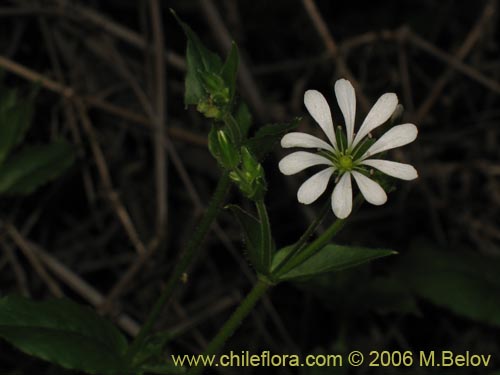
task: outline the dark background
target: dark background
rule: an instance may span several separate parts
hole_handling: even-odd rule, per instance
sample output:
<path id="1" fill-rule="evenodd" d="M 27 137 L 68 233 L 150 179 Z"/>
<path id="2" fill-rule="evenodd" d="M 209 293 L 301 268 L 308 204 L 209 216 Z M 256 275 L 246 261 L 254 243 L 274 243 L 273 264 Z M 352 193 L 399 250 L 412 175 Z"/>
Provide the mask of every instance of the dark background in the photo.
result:
<path id="1" fill-rule="evenodd" d="M 318 129 L 303 107 L 303 92 L 309 88 L 323 92 L 331 104 L 335 123 L 343 122 L 332 91 L 336 78 L 345 77 L 358 83 L 358 127 L 371 104 L 385 92 L 396 92 L 405 109 L 402 122 L 415 122 L 420 132 L 416 142 L 392 153 L 392 159 L 413 164 L 419 172 L 418 181 L 399 183 L 383 207 L 363 206 L 337 240 L 341 243 L 397 249 L 400 255 L 334 275 L 329 275 L 302 283 L 276 286 L 226 345 L 226 350 L 270 351 L 274 353 L 346 353 L 352 350 L 449 350 L 493 355 L 489 369 L 375 368 L 300 369 L 303 374 L 330 373 L 383 374 L 495 374 L 500 365 L 500 231 L 498 227 L 500 202 L 499 125 L 500 66 L 497 1 L 405 1 L 351 2 L 316 0 L 317 19 L 306 1 L 208 1 L 161 1 L 165 52 L 164 93 L 158 92 L 151 11 L 149 1 L 4 1 L 0 2 L 0 51 L 4 85 L 28 93 L 39 82 L 35 117 L 27 139 L 34 144 L 62 136 L 75 144 L 79 156 L 74 166 L 62 177 L 27 197 L 1 197 L 1 221 L 14 226 L 20 237 L 13 237 L 2 225 L 0 263 L 0 293 L 22 293 L 37 299 L 63 295 L 94 306 L 115 320 L 120 314 L 131 319 L 119 325 L 130 335 L 145 318 L 214 189 L 220 171 L 205 146 L 210 122 L 183 104 L 186 39 L 169 11 L 170 7 L 198 33 L 207 47 L 225 56 L 230 39 L 237 41 L 242 59 L 241 98 L 248 103 L 254 116 L 254 126 L 301 117 L 300 130 L 314 132 Z M 229 212 L 223 212 L 175 299 L 158 323 L 157 330 L 172 330 L 178 335 L 167 348 L 172 353 L 199 353 L 252 285 L 253 273 L 244 255 L 239 229 Z M 264 163 L 269 187 L 267 202 L 278 247 L 294 242 L 318 212 L 327 195 L 309 207 L 297 203 L 295 193 L 304 176 L 283 177 L 276 167 L 284 153 L 279 147 Z M 165 110 L 166 185 L 158 187 L 167 200 L 168 214 L 159 227 L 154 124 L 148 111 L 157 112 Z M 18 352 L 0 342 L 0 374 L 63 374 L 60 370 Z M 138 261 L 138 251 L 156 248 L 120 292 L 112 308 L 102 308 L 102 302 L 131 265 Z M 245 204 L 234 189 L 227 202 Z M 295 369 L 258 369 L 287 375 Z M 327 27 L 325 35 L 317 32 L 321 21 Z M 238 372 L 251 373 L 256 370 L 238 368 Z M 335 218 L 330 213 L 325 226 Z M 64 270 L 75 276 L 68 280 Z"/>

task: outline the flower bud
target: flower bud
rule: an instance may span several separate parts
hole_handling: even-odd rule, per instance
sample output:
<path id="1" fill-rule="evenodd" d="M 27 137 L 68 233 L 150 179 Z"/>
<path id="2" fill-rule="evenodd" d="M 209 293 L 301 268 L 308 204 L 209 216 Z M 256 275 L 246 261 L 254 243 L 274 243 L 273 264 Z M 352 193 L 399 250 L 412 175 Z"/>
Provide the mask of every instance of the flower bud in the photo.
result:
<path id="1" fill-rule="evenodd" d="M 255 158 L 246 147 L 242 147 L 241 150 L 242 165 L 237 169 L 230 173 L 230 177 L 234 183 L 238 186 L 241 192 L 248 198 L 254 200 L 262 199 L 264 194 L 267 189 L 263 167 Z"/>
<path id="2" fill-rule="evenodd" d="M 233 170 L 239 165 L 240 161 L 240 156 L 237 148 L 226 134 L 223 129 L 217 129 L 213 127 L 209 135 L 209 149 L 212 154 L 223 168 L 229 170 Z"/>
<path id="3" fill-rule="evenodd" d="M 214 105 L 212 99 L 208 99 L 204 101 L 200 101 L 197 106 L 197 111 L 201 113 L 206 117 L 212 119 L 221 119 L 222 115 L 222 113 L 220 109 L 215 105 Z"/>
<path id="4" fill-rule="evenodd" d="M 213 103 L 217 105 L 222 106 L 227 105 L 230 101 L 230 92 L 223 79 L 218 74 L 206 72 L 202 76 L 204 87 Z"/>

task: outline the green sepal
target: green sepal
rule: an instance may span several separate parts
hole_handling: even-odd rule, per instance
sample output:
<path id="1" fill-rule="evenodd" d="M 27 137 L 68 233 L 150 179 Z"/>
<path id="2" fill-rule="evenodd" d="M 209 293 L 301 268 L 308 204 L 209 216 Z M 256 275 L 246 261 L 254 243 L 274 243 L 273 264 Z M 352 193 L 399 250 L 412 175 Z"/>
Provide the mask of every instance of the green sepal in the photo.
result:
<path id="1" fill-rule="evenodd" d="M 234 144 L 229 138 L 224 130 L 217 126 L 213 126 L 209 132 L 208 141 L 209 150 L 214 157 L 218 162 L 221 167 L 227 170 L 232 170 L 236 168 L 240 163 L 240 156 L 238 148 Z"/>
<path id="2" fill-rule="evenodd" d="M 241 158 L 242 162 L 240 167 L 233 170 L 230 174 L 230 178 L 238 187 L 244 196 L 254 201 L 262 200 L 267 190 L 267 183 L 266 183 L 264 170 L 262 166 L 244 145 L 241 149 Z"/>

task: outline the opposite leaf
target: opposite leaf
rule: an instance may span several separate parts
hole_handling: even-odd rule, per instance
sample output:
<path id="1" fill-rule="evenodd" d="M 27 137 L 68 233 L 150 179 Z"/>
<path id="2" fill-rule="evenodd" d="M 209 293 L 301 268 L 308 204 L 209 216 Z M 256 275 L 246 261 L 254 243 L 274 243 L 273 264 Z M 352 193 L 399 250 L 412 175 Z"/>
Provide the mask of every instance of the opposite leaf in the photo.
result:
<path id="1" fill-rule="evenodd" d="M 187 66 L 187 72 L 185 84 L 185 102 L 186 106 L 190 104 L 196 105 L 201 101 L 205 100 L 207 96 L 204 88 L 204 84 L 201 76 L 204 72 L 215 74 L 219 74 L 222 68 L 222 63 L 218 55 L 207 49 L 202 43 L 194 31 L 177 16 L 175 12 L 170 10 L 183 29 L 188 40 L 186 56 Z"/>
<path id="2" fill-rule="evenodd" d="M 298 266 L 289 271 L 280 277 L 279 281 L 302 279 L 329 272 L 338 271 L 357 266 L 375 259 L 391 255 L 398 254 L 394 251 L 385 249 L 373 249 L 361 247 L 354 247 L 331 244 L 323 248 L 314 255 Z M 285 247 L 276 254 L 273 260 L 273 267 L 276 267 L 293 247 Z"/>
<path id="3" fill-rule="evenodd" d="M 238 49 L 234 40 L 231 46 L 231 49 L 223 66 L 221 71 L 221 75 L 227 86 L 229 90 L 229 95 L 231 101 L 234 97 L 236 85 L 236 79 L 239 61 L 239 56 Z"/>
<path id="4" fill-rule="evenodd" d="M 43 302 L 36 302 L 20 296 L 10 296 L 0 299 L 0 336 L 22 351 L 66 368 L 78 370 L 93 374 L 121 374 L 132 373 L 131 369 L 126 368 L 125 354 L 127 346 L 126 339 L 113 325 L 90 309 L 67 300 L 51 300 Z"/>
<path id="5" fill-rule="evenodd" d="M 6 160 L 4 164 L 0 166 L 0 193 L 5 194 L 28 194 L 33 192 L 36 188 L 52 179 L 57 177 L 73 163 L 74 159 L 74 153 L 71 145 L 63 141 L 58 141 L 48 145 L 26 147 L 12 157 Z"/>
<path id="6" fill-rule="evenodd" d="M 267 274 L 265 254 L 262 254 L 259 249 L 259 244 L 261 240 L 261 226 L 259 220 L 238 206 L 236 205 L 230 205 L 226 207 L 229 208 L 235 216 L 243 230 L 245 244 L 249 259 L 252 264 L 258 273 L 263 274 Z"/>

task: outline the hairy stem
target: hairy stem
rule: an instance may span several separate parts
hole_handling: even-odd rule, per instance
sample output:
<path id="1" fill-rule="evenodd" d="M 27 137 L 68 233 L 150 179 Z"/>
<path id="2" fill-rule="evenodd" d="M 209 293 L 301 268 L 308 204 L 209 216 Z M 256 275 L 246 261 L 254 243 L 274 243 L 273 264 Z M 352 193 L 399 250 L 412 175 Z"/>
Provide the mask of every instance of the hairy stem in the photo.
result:
<path id="1" fill-rule="evenodd" d="M 272 285 L 263 280 L 258 280 L 252 289 L 226 322 L 217 334 L 208 345 L 202 355 L 207 357 L 218 354 L 222 347 L 228 339 L 235 331 L 241 323 L 248 315 L 267 290 Z M 187 374 L 190 375 L 198 375 L 203 371 L 204 367 L 202 366 L 190 368 Z"/>

